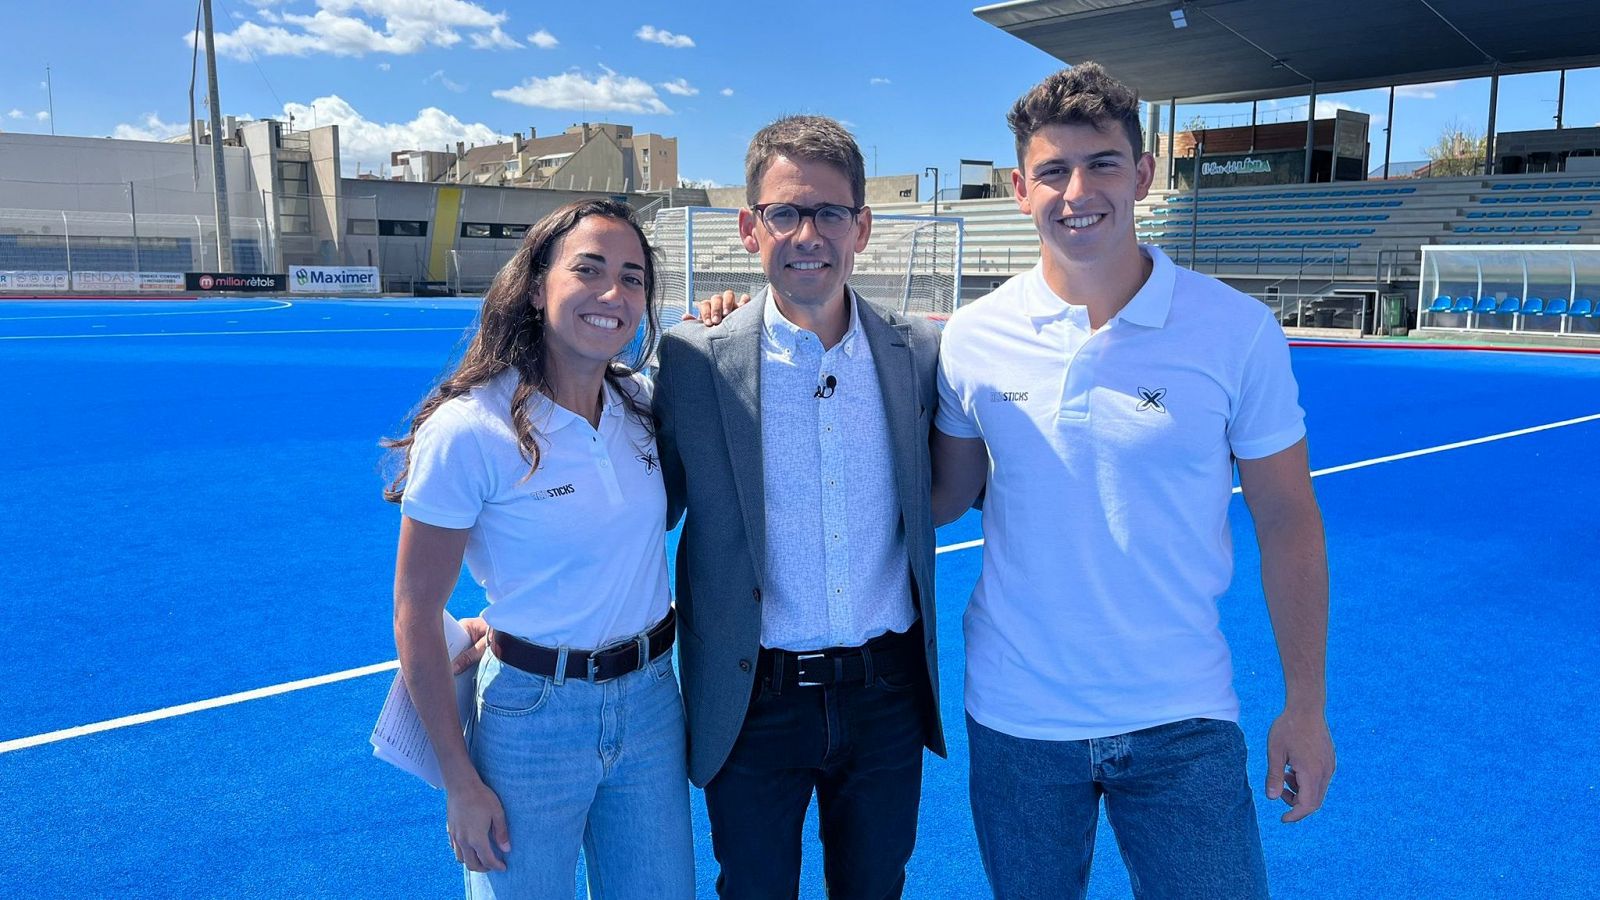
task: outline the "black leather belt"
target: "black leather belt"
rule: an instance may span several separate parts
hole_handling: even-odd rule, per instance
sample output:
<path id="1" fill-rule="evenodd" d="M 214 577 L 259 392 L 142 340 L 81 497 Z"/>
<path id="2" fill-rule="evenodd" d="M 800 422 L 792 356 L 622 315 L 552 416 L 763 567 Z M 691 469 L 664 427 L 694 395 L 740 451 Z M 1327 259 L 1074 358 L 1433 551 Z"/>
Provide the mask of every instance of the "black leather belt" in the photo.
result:
<path id="1" fill-rule="evenodd" d="M 920 619 L 906 633 L 888 632 L 858 646 L 829 648 L 808 653 L 762 647 L 758 658 L 757 683 L 769 680 L 781 688 L 857 683 L 870 684 L 879 675 L 896 674 L 924 664 Z"/>
<path id="2" fill-rule="evenodd" d="M 593 651 L 568 650 L 564 678 L 600 683 L 614 679 L 641 669 L 649 662 L 670 651 L 675 638 L 675 611 L 669 608 L 667 616 L 640 638 Z M 525 672 L 555 678 L 560 651 L 532 643 L 496 630 L 491 636 L 491 645 L 496 656 L 503 662 Z"/>

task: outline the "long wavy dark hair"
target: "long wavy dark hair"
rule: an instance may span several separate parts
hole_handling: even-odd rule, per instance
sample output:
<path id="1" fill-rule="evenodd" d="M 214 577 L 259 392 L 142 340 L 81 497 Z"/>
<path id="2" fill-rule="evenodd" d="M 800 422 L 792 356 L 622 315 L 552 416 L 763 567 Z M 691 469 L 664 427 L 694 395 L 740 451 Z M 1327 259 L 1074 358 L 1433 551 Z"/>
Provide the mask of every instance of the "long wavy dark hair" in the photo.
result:
<path id="1" fill-rule="evenodd" d="M 511 399 L 511 420 L 530 475 L 538 469 L 540 453 L 528 410 L 536 394 L 547 393 L 545 319 L 531 304 L 532 294 L 544 285 L 559 242 L 586 217 L 601 216 L 625 223 L 633 229 L 643 250 L 646 297 L 643 338 L 632 361 L 610 363 L 604 378 L 626 401 L 629 413 L 653 433 L 653 418 L 642 397 L 626 381 L 646 362 L 658 336 L 655 296 L 656 279 L 654 253 L 629 205 L 604 198 L 572 202 L 555 210 L 529 229 L 518 251 L 497 274 L 484 298 L 477 330 L 456 369 L 434 387 L 411 416 L 405 437 L 384 439 L 380 444 L 398 458 L 397 473 L 384 491 L 386 501 L 401 502 L 410 466 L 409 452 L 419 428 L 444 403 L 486 383 L 509 368 L 518 371 L 518 382 Z"/>

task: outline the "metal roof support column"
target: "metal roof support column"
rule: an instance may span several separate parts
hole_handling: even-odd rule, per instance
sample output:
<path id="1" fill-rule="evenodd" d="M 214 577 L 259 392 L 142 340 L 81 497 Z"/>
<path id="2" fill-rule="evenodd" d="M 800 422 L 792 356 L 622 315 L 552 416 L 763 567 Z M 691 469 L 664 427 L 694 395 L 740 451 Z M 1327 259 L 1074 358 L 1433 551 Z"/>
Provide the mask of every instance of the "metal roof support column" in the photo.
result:
<path id="1" fill-rule="evenodd" d="M 1169 107 L 1169 122 L 1166 152 L 1168 160 L 1167 185 L 1169 190 L 1174 189 L 1176 185 L 1175 148 L 1176 118 L 1177 98 L 1173 97 Z"/>
<path id="2" fill-rule="evenodd" d="M 1385 148 L 1383 174 L 1384 180 L 1388 180 L 1390 163 L 1394 109 L 1395 87 L 1391 84 L 1389 91 L 1388 113 L 1385 122 Z"/>
<path id="3" fill-rule="evenodd" d="M 1558 90 L 1557 109 L 1555 117 L 1555 126 L 1558 131 L 1564 128 L 1564 104 L 1566 73 L 1566 69 L 1560 70 Z"/>
<path id="4" fill-rule="evenodd" d="M 1485 139 L 1485 156 L 1484 175 L 1492 175 L 1495 171 L 1495 135 L 1499 77 L 1498 66 L 1491 76 L 1488 117 Z"/>
<path id="5" fill-rule="evenodd" d="M 1312 81 L 1308 104 L 1308 111 L 1306 133 L 1306 153 L 1303 176 L 1303 183 L 1311 183 L 1313 170 L 1315 107 L 1317 95 L 1316 83 Z"/>

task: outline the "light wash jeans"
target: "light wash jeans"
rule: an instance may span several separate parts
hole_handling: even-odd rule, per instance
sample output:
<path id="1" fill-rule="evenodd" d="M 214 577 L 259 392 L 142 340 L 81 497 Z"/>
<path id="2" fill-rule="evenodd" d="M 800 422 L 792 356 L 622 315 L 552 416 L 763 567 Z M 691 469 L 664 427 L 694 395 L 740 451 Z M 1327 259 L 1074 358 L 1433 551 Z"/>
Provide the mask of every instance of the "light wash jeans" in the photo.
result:
<path id="1" fill-rule="evenodd" d="M 983 866 L 997 900 L 1028 900 L 1085 897 L 1102 797 L 1136 897 L 1157 900 L 1266 900 L 1268 888 L 1242 733 L 1235 723 L 1210 719 L 1191 719 L 1115 736 L 1079 741 L 1042 741 L 1015 737 L 984 727 L 968 716 L 971 803 Z"/>
<path id="2" fill-rule="evenodd" d="M 694 868 L 686 762 L 684 712 L 669 653 L 633 673 L 601 684 L 533 675 L 504 664 L 490 652 L 484 655 L 478 672 L 477 719 L 469 741 L 472 759 L 484 781 L 498 796 L 506 812 L 512 847 L 505 872 L 466 873 L 467 897 L 508 900 L 569 900 L 573 899 L 577 854 L 583 847 L 591 899 L 598 900 L 693 900 Z"/>

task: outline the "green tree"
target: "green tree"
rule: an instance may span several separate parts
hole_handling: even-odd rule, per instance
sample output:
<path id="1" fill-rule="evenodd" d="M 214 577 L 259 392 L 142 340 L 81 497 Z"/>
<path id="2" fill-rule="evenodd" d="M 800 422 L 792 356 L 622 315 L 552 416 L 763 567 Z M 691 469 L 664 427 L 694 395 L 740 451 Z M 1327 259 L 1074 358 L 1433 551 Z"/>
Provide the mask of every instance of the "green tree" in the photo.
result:
<path id="1" fill-rule="evenodd" d="M 1434 177 L 1464 176 L 1482 173 L 1487 149 L 1487 138 L 1484 132 L 1464 123 L 1459 119 L 1453 119 L 1443 125 L 1437 140 L 1423 151 L 1430 162 L 1428 174 Z"/>

